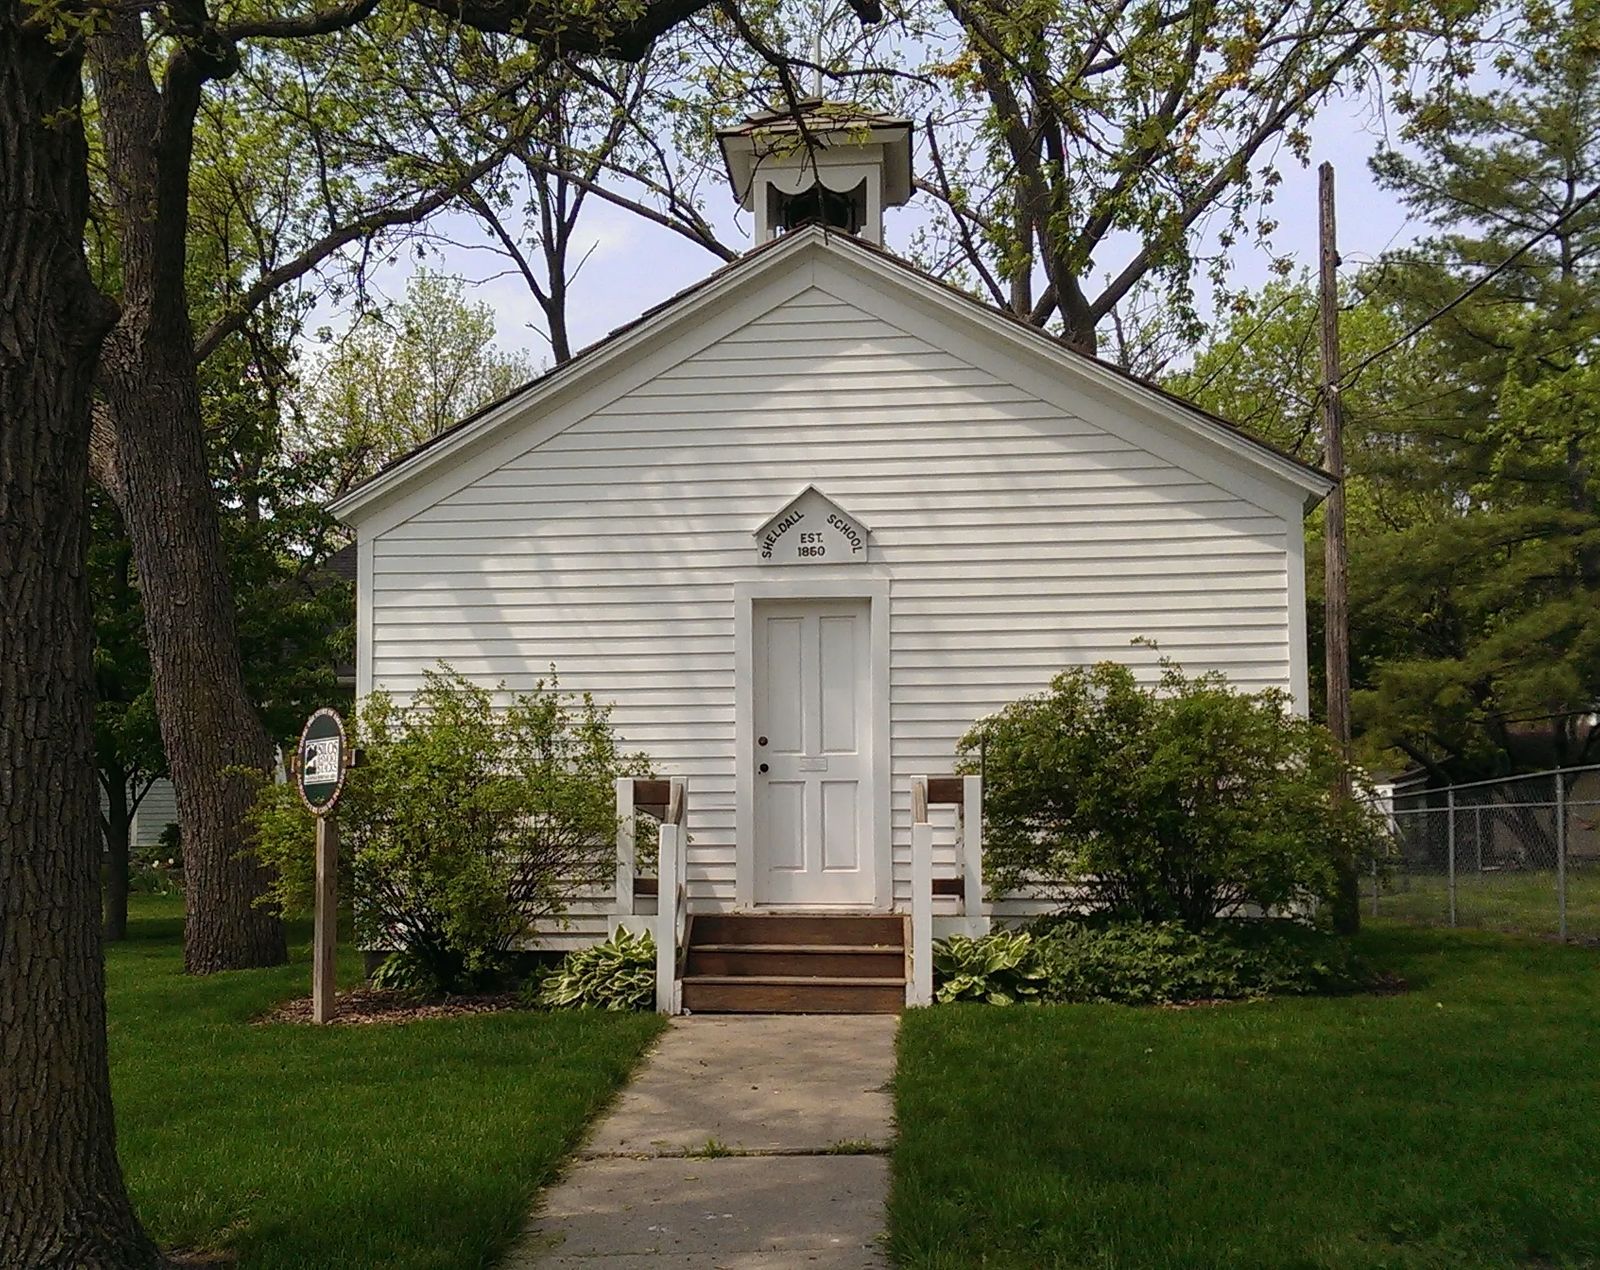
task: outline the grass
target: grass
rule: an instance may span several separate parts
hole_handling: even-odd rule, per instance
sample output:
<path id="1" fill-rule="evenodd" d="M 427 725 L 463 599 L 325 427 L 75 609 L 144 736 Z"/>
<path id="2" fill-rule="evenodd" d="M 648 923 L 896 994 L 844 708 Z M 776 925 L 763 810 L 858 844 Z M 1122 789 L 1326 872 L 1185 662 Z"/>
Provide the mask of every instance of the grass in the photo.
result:
<path id="1" fill-rule="evenodd" d="M 1182 1010 L 1095 1006 L 1028 1008 L 944 1007 L 907 1014 L 900 1033 L 891 1243 L 902 1265 L 917 1267 L 1429 1267 L 1600 1266 L 1600 1080 L 1595 1079 L 1600 1043 L 1600 957 L 1592 950 L 1480 932 L 1414 929 L 1385 923 L 1361 936 L 1368 957 L 1405 975 L 1412 990 L 1398 996 L 1303 999 Z"/>
<path id="2" fill-rule="evenodd" d="M 1457 917 L 1459 925 L 1536 934 L 1555 934 L 1559 927 L 1555 870 L 1478 872 L 1465 867 L 1457 876 Z M 1378 912 L 1386 918 L 1443 925 L 1449 921 L 1449 890 L 1447 877 L 1434 874 L 1399 875 L 1379 893 Z M 1600 866 L 1586 860 L 1583 867 L 1569 868 L 1567 883 L 1568 934 L 1576 938 L 1600 939 Z M 1363 899 L 1370 906 L 1370 888 Z"/>
<path id="3" fill-rule="evenodd" d="M 655 1016 L 582 1013 L 485 1015 L 402 1024 L 320 1028 L 250 1021 L 276 1002 L 309 992 L 308 948 L 302 943 L 291 967 L 190 979 L 181 975 L 181 900 L 136 896 L 128 941 L 108 950 L 111 1056 L 121 1156 L 139 1214 L 165 1246 L 235 1252 L 244 1267 L 354 1267 L 455 1268 L 488 1265 L 515 1238 L 536 1189 L 551 1179 L 593 1115 L 606 1104 L 660 1027 Z M 352 985 L 360 974 L 353 955 L 341 958 L 341 980 Z"/>

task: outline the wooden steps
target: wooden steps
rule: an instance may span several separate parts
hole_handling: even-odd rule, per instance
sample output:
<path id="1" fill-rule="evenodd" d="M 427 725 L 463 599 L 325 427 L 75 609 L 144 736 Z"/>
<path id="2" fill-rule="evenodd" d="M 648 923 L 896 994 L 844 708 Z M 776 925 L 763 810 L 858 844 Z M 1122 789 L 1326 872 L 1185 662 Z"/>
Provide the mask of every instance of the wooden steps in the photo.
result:
<path id="1" fill-rule="evenodd" d="M 682 1006 L 690 1012 L 755 1013 L 894 1013 L 903 1008 L 905 996 L 905 938 L 903 917 L 891 915 L 728 914 L 695 916 L 691 921 L 682 990 Z"/>

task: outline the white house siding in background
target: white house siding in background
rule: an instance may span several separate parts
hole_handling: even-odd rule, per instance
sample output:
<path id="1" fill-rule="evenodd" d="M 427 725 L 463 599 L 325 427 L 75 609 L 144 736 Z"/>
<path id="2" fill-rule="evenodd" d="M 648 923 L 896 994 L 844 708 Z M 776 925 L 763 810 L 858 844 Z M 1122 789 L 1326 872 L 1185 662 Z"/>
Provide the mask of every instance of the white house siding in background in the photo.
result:
<path id="1" fill-rule="evenodd" d="M 157 844 L 166 826 L 177 821 L 175 792 L 169 780 L 159 778 L 149 788 L 134 813 L 130 833 L 130 843 L 136 849 L 152 847 Z M 105 795 L 100 793 L 100 806 L 103 814 L 107 805 Z"/>
<path id="2" fill-rule="evenodd" d="M 151 785 L 134 814 L 132 841 L 136 847 L 154 847 L 159 841 L 161 835 L 168 825 L 178 821 L 174 787 L 168 779 L 158 779 Z"/>
<path id="3" fill-rule="evenodd" d="M 1153 676 L 1158 655 L 1192 670 L 1222 669 L 1239 688 L 1282 687 L 1306 703 L 1302 528 L 1307 486 L 1231 453 L 1241 442 L 1217 428 L 1217 441 L 1173 425 L 1156 395 L 1098 368 L 1096 377 L 1061 370 L 1059 351 L 850 241 L 810 231 L 762 253 L 763 263 L 683 301 L 623 339 L 627 353 L 499 411 L 479 442 L 430 459 L 431 473 L 350 513 L 362 546 L 358 686 L 409 694 L 440 660 L 482 683 L 527 689 L 555 664 L 563 686 L 613 703 L 621 741 L 649 753 L 660 773 L 691 778 L 690 886 L 698 912 L 737 904 L 738 667 L 749 673 L 735 618 L 736 588 L 772 582 L 886 585 L 889 736 L 886 820 L 892 820 L 894 904 L 909 896 L 909 778 L 951 771 L 957 739 L 977 719 L 1042 686 L 1063 666 L 1117 659 Z M 774 567 L 757 561 L 753 531 L 810 484 L 871 529 L 867 564 Z M 582 921 L 561 943 L 603 932 L 599 916 Z"/>

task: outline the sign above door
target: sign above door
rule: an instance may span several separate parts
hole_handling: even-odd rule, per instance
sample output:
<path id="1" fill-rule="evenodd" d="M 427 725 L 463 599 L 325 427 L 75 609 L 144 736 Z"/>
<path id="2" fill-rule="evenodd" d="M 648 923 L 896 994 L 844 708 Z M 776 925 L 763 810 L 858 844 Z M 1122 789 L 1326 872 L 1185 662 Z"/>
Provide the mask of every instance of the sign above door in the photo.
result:
<path id="1" fill-rule="evenodd" d="M 761 525 L 754 535 L 759 559 L 762 564 L 838 564 L 863 563 L 868 559 L 870 531 L 860 520 L 846 512 L 813 485 L 809 485 Z"/>

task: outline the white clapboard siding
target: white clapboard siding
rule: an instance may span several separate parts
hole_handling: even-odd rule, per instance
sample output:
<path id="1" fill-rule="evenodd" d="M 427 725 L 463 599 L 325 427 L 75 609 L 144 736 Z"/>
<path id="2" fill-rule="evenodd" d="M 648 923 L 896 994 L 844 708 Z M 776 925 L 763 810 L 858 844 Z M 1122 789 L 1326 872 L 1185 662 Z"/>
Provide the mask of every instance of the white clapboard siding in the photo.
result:
<path id="1" fill-rule="evenodd" d="M 1194 671 L 1219 668 L 1241 687 L 1297 689 L 1292 641 L 1301 527 L 1291 500 L 1258 498 L 1253 481 L 1219 482 L 1211 468 L 1133 441 L 1082 415 L 1009 382 L 1004 359 L 978 362 L 942 345 L 923 320 L 899 322 L 817 284 L 791 296 L 540 441 L 537 414 L 505 426 L 530 433 L 528 444 L 466 480 L 440 480 L 438 494 L 371 537 L 361 657 L 371 685 L 407 695 L 441 659 L 479 682 L 526 690 L 557 667 L 562 686 L 609 701 L 622 745 L 647 750 L 660 774 L 691 778 L 688 889 L 701 912 L 735 903 L 735 584 L 772 577 L 755 562 L 752 532 L 803 487 L 812 483 L 871 529 L 870 564 L 818 568 L 814 576 L 890 578 L 891 791 L 897 904 L 909 899 L 909 778 L 951 771 L 957 740 L 974 721 L 1045 685 L 1061 667 L 1112 658 L 1152 678 L 1163 655 Z M 605 934 L 604 904 L 590 905 L 547 939 L 558 947 Z M 940 811 L 936 875 L 953 873 L 951 816 Z"/>
<path id="2" fill-rule="evenodd" d="M 158 778 L 148 789 L 134 814 L 131 836 L 131 844 L 138 848 L 154 847 L 158 842 L 167 825 L 178 822 L 175 792 L 170 780 Z"/>

